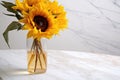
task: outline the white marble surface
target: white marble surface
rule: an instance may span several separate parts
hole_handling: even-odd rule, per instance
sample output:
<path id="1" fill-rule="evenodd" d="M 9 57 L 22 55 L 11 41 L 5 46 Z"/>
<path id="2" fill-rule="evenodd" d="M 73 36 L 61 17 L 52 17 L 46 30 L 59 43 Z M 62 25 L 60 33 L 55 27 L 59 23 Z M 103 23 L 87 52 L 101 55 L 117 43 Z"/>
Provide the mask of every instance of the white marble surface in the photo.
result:
<path id="1" fill-rule="evenodd" d="M 49 41 L 47 41 L 48 47 L 48 49 L 56 49 L 73 50 L 84 51 L 100 53 L 111 54 L 120 55 L 120 0 L 57 0 L 61 3 L 60 4 L 64 5 L 66 10 L 67 10 L 67 15 L 69 22 L 68 29 L 65 31 L 63 33 L 62 31 L 60 36 L 52 37 L 54 38 Z M 15 49 L 21 48 L 25 48 L 26 39 L 25 34 L 26 36 L 26 32 L 22 31 L 16 32 L 18 31 L 12 31 L 14 32 L 10 32 L 9 36 L 10 36 L 9 42 L 10 41 L 11 48 L 17 48 Z M 3 8 L 0 4 L 0 10 L 1 8 L 0 15 L 0 49 L 6 49 L 7 47 L 7 46 L 2 36 L 2 34 L 6 27 L 11 21 L 16 20 L 16 19 L 2 15 L 6 12 L 5 8 Z M 14 0 L 9 0 L 11 2 L 14 2 Z M 8 1 L 8 0 L 4 0 L 4 1 Z M 21 40 L 22 38 L 22 42 Z M 1 1 L 3 0 L 0 0 Z"/>
<path id="2" fill-rule="evenodd" d="M 120 80 L 120 56 L 116 56 L 103 54 L 91 53 L 81 52 L 69 51 L 51 50 L 48 51 L 48 68 L 46 73 L 42 74 L 38 74 L 30 75 L 26 70 L 26 51 L 24 50 L 0 50 L 0 80 Z"/>

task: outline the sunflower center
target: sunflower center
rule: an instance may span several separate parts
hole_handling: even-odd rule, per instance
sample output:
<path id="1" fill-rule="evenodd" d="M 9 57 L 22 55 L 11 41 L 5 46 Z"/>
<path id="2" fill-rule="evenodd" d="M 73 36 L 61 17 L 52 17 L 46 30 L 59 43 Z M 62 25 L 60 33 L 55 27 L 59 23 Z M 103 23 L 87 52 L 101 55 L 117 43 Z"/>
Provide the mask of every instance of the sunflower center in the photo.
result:
<path id="1" fill-rule="evenodd" d="M 46 18 L 42 16 L 35 16 L 33 20 L 35 23 L 36 27 L 39 31 L 40 28 L 42 32 L 45 32 L 48 27 L 48 22 Z"/>

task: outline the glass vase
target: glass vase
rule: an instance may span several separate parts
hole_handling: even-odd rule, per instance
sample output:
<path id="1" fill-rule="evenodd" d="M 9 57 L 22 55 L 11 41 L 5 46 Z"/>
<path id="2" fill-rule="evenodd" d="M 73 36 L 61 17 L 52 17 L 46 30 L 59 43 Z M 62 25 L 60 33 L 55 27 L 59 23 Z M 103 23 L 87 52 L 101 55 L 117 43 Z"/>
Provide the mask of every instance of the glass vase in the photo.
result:
<path id="1" fill-rule="evenodd" d="M 46 72 L 47 66 L 47 61 L 46 50 L 45 52 L 46 48 L 46 43 L 45 39 L 39 39 L 41 40 L 36 39 L 32 39 L 31 37 L 31 39 L 27 39 L 27 58 L 28 66 L 27 64 L 28 72 L 33 73 L 42 73 Z"/>

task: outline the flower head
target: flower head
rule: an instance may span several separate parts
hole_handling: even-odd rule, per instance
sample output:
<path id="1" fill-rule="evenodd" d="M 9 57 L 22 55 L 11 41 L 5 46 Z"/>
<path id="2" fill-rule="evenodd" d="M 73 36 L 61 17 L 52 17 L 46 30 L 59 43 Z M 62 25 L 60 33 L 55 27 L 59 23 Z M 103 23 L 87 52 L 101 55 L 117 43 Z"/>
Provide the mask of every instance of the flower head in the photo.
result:
<path id="1" fill-rule="evenodd" d="M 12 7 L 15 9 L 17 9 L 21 10 L 23 17 L 20 21 L 20 22 L 24 23 L 23 30 L 28 30 L 28 32 L 27 37 L 29 38 L 31 37 L 36 38 L 40 39 L 38 38 L 42 38 L 44 37 L 49 39 L 50 38 L 54 35 L 58 34 L 60 30 L 64 30 L 62 29 L 66 28 L 67 23 L 66 14 L 65 10 L 64 10 L 63 6 L 60 5 L 59 6 L 57 1 L 41 0 L 23 0 L 23 2 L 21 2 L 18 0 L 16 0 L 16 6 Z"/>
<path id="2" fill-rule="evenodd" d="M 22 17 L 22 19 L 20 19 L 20 22 L 24 23 L 24 25 L 22 29 L 24 30 L 28 30 L 27 38 L 28 36 L 28 38 L 33 37 L 34 39 L 47 38 L 49 39 L 54 35 L 58 34 L 60 30 L 62 30 L 66 28 L 67 26 L 66 11 L 65 13 L 64 7 L 58 4 L 57 0 L 52 0 L 54 1 L 48 0 L 27 0 L 19 1 L 21 0 L 16 0 L 16 5 L 12 7 L 15 10 L 19 11 L 21 13 Z"/>

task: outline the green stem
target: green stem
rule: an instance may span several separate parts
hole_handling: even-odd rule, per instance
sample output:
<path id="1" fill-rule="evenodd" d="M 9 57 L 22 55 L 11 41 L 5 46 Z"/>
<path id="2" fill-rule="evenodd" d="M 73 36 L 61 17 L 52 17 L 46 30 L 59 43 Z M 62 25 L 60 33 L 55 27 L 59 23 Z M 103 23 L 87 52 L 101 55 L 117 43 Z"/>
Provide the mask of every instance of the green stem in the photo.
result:
<path id="1" fill-rule="evenodd" d="M 39 59 L 41 69 L 43 69 L 43 67 L 40 55 L 42 55 L 46 65 L 46 59 L 45 61 L 46 57 L 45 59 L 46 55 L 45 57 L 42 47 L 41 41 L 40 41 L 36 39 L 35 38 L 32 44 L 31 51 L 33 50 L 33 51 L 35 55 L 34 57 L 35 59 L 34 72 L 36 72 L 37 66 L 38 64 L 37 63 Z M 30 61 L 32 60 L 31 58 Z M 32 56 L 31 55 L 31 57 L 32 57 Z M 30 65 L 30 62 L 29 63 Z"/>
<path id="2" fill-rule="evenodd" d="M 31 48 L 31 52 L 33 48 L 34 50 L 35 46 L 35 40 L 33 40 L 32 47 Z"/>

